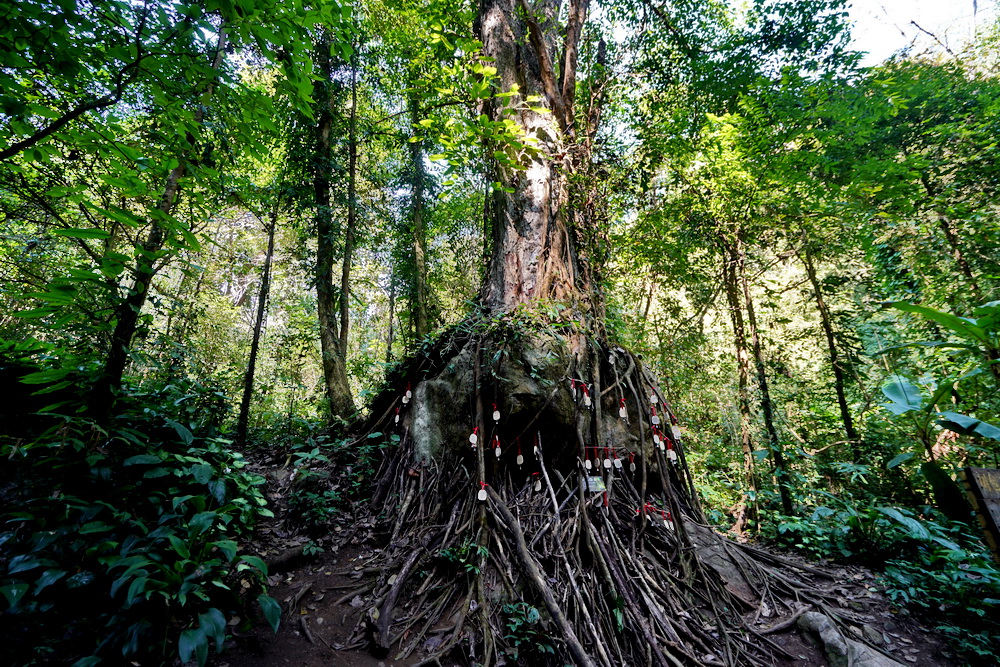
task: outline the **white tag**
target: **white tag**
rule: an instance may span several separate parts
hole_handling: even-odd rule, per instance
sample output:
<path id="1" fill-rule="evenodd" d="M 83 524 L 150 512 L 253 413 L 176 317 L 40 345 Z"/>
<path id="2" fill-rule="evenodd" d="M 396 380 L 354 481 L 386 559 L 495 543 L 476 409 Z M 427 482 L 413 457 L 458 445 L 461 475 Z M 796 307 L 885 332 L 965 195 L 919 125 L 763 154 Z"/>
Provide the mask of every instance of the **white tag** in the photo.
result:
<path id="1" fill-rule="evenodd" d="M 671 432 L 674 438 L 676 439 L 680 439 L 681 437 L 681 432 L 679 426 L 675 425 L 674 424 L 671 428 Z"/>
<path id="2" fill-rule="evenodd" d="M 625 419 L 627 418 L 627 409 L 624 407 L 620 407 L 619 412 L 619 414 L 620 418 Z"/>
<path id="3" fill-rule="evenodd" d="M 605 458 L 603 464 L 605 469 L 611 469 L 612 465 L 612 463 L 610 459 Z"/>
<path id="4" fill-rule="evenodd" d="M 394 420 L 396 424 L 398 424 L 400 420 L 400 418 L 399 414 L 396 414 Z"/>
<path id="5" fill-rule="evenodd" d="M 405 405 L 410 401 L 408 400 L 410 400 L 408 395 L 404 395 L 402 399 L 402 404 Z"/>
<path id="6" fill-rule="evenodd" d="M 666 450 L 665 445 L 664 443 L 660 442 L 659 444 L 659 448 L 661 452 L 665 451 Z"/>
<path id="7" fill-rule="evenodd" d="M 629 468 L 631 473 L 636 471 L 636 466 L 634 462 L 630 462 Z"/>
<path id="8" fill-rule="evenodd" d="M 501 447 L 497 446 L 494 451 L 496 458 L 500 459 L 501 455 Z"/>
<path id="9" fill-rule="evenodd" d="M 622 468 L 622 464 L 621 460 L 617 458 L 613 460 L 614 466 L 617 470 Z"/>
<path id="10" fill-rule="evenodd" d="M 673 449 L 668 449 L 667 452 L 668 458 L 672 463 L 676 463 L 677 461 L 677 454 L 675 450 Z"/>
<path id="11" fill-rule="evenodd" d="M 587 470 L 591 470 L 592 468 L 592 464 L 591 460 L 587 459 L 585 462 L 585 466 Z"/>
<path id="12" fill-rule="evenodd" d="M 651 416 L 651 423 L 654 425 L 658 425 L 660 424 L 660 420 L 659 416 L 655 414 Z"/>
<path id="13" fill-rule="evenodd" d="M 523 455 L 519 454 L 518 453 L 516 460 L 516 462 L 518 466 L 522 466 L 524 462 L 524 460 Z"/>
<path id="14" fill-rule="evenodd" d="M 469 437 L 469 442 L 474 445 L 477 444 L 478 440 L 478 436 L 476 433 L 472 433 Z"/>
<path id="15" fill-rule="evenodd" d="M 499 422 L 500 418 L 500 413 L 498 410 L 494 410 L 492 414 L 492 417 L 495 422 Z"/>
<path id="16" fill-rule="evenodd" d="M 539 456 L 539 448 L 536 446 L 534 446 L 533 449 L 533 453 L 536 458 L 536 460 Z"/>
<path id="17" fill-rule="evenodd" d="M 651 394 L 649 398 L 651 404 L 655 405 L 658 401 L 656 396 L 655 394 Z"/>
<path id="18" fill-rule="evenodd" d="M 407 389 L 405 393 L 405 398 L 408 399 L 412 398 L 412 394 L 411 390 Z"/>
<path id="19" fill-rule="evenodd" d="M 587 392 L 586 394 L 585 392 L 583 401 L 585 407 L 590 407 L 592 403 L 591 400 L 590 396 Z"/>
<path id="20" fill-rule="evenodd" d="M 668 519 L 663 519 L 664 527 L 668 529 L 669 530 L 673 530 L 674 528 L 673 522 Z"/>
<path id="21" fill-rule="evenodd" d="M 658 434 L 654 433 L 652 438 L 654 444 L 659 445 L 660 443 L 660 438 Z"/>
<path id="22" fill-rule="evenodd" d="M 485 489 L 486 488 L 481 488 L 477 495 L 479 501 L 485 501 L 487 498 L 487 493 Z"/>
<path id="23" fill-rule="evenodd" d="M 533 486 L 535 492 L 541 491 L 542 485 L 540 480 L 536 479 L 534 483 L 534 488 Z"/>

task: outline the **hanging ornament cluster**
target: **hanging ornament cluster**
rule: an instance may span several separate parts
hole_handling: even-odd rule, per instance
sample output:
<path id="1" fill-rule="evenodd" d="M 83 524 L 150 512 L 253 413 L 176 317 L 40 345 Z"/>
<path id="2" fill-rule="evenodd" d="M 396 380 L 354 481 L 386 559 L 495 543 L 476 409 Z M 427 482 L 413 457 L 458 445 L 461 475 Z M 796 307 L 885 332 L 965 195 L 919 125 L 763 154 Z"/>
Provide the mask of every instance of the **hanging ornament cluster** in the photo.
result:
<path id="1" fill-rule="evenodd" d="M 571 386 L 571 391 L 574 401 L 582 400 L 583 406 L 588 409 L 592 407 L 592 400 L 589 385 L 583 381 L 571 378 L 570 380 Z"/>
<path id="2" fill-rule="evenodd" d="M 645 516 L 648 521 L 654 521 L 654 518 L 658 513 L 663 526 L 669 530 L 674 530 L 674 524 L 672 518 L 671 513 L 650 503 L 646 503 L 642 508 L 636 510 L 637 514 L 641 514 Z"/>

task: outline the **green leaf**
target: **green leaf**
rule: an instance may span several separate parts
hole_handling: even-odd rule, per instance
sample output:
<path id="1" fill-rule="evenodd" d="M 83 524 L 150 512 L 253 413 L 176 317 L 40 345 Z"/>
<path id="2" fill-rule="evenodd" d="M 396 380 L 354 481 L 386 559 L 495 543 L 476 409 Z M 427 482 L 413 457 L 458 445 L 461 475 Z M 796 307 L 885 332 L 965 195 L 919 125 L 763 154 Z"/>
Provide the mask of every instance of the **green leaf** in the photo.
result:
<path id="1" fill-rule="evenodd" d="M 878 511 L 893 519 L 904 526 L 909 530 L 911 536 L 918 539 L 925 540 L 929 539 L 930 535 L 926 528 L 913 518 L 903 515 L 898 509 L 889 507 L 878 507 Z"/>
<path id="2" fill-rule="evenodd" d="M 28 374 L 21 378 L 21 382 L 25 384 L 44 384 L 62 380 L 71 373 L 71 369 L 65 368 L 58 368 L 56 369 L 51 369 Z"/>
<path id="3" fill-rule="evenodd" d="M 192 432 L 184 425 L 171 419 L 166 419 L 166 422 L 175 430 L 182 441 L 186 446 L 191 446 L 194 439 Z"/>
<path id="4" fill-rule="evenodd" d="M 145 465 L 158 464 L 162 463 L 162 459 L 157 456 L 149 454 L 143 454 L 130 457 L 123 462 L 122 466 Z"/>
<path id="5" fill-rule="evenodd" d="M 199 615 L 199 625 L 206 635 L 213 637 L 215 639 L 217 651 L 221 651 L 225 640 L 226 619 L 220 610 L 216 608 L 213 608 L 208 611 Z"/>
<path id="6" fill-rule="evenodd" d="M 0 593 L 2 593 L 7 600 L 10 607 L 15 607 L 27 591 L 30 586 L 26 583 L 19 583 L 0 587 Z"/>
<path id="7" fill-rule="evenodd" d="M 199 627 L 185 630 L 180 635 L 178 650 L 178 657 L 182 663 L 190 662 L 193 653 L 197 652 L 199 665 L 203 665 L 207 659 L 207 651 L 208 645 L 207 638 L 203 629 Z M 204 658 L 201 656 L 204 652 Z"/>
<path id="8" fill-rule="evenodd" d="M 928 307 L 901 301 L 889 303 L 890 306 L 903 311 L 918 314 L 947 328 L 965 339 L 978 341 L 989 344 L 989 338 L 983 329 L 957 316 Z"/>
<path id="9" fill-rule="evenodd" d="M 107 239 L 111 237 L 110 233 L 100 229 L 94 228 L 69 228 L 67 229 L 59 229 L 53 230 L 53 233 L 60 236 L 83 239 Z"/>
<path id="10" fill-rule="evenodd" d="M 281 610 L 280 606 L 274 599 L 269 596 L 261 594 L 256 598 L 266 619 L 269 623 L 276 634 L 280 625 Z"/>
<path id="11" fill-rule="evenodd" d="M 889 461 L 886 465 L 886 469 L 891 469 L 901 464 L 914 458 L 915 453 L 911 451 L 909 452 L 904 452 L 899 454 Z"/>
<path id="12" fill-rule="evenodd" d="M 996 441 L 1000 441 L 1000 428 L 974 417 L 950 411 L 940 412 L 941 419 L 937 423 L 943 427 L 961 434 L 969 435 L 976 434 L 989 438 Z"/>
<path id="13" fill-rule="evenodd" d="M 168 540 L 176 553 L 184 559 L 190 559 L 190 551 L 187 544 L 176 535 L 170 534 L 172 535 L 168 535 Z"/>
<path id="14" fill-rule="evenodd" d="M 266 577 L 268 573 L 268 569 L 264 561 L 259 557 L 251 555 L 241 555 L 239 560 L 253 567 L 259 571 Z"/>
<path id="15" fill-rule="evenodd" d="M 897 415 L 924 408 L 923 396 L 918 388 L 901 375 L 893 375 L 881 389 L 883 393 L 891 402 L 882 406 Z"/>

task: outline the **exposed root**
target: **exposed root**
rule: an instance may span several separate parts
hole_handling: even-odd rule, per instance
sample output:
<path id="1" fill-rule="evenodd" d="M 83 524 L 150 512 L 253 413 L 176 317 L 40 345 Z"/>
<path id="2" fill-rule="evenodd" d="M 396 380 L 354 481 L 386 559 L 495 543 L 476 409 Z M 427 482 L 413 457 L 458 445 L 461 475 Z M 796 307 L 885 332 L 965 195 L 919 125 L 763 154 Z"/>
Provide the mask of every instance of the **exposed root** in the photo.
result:
<path id="1" fill-rule="evenodd" d="M 424 664 L 454 663 L 505 664 L 520 658 L 529 664 L 624 665 L 771 665 L 781 649 L 750 627 L 761 616 L 796 614 L 826 599 L 809 581 L 818 571 L 724 539 L 705 524 L 673 417 L 642 364 L 623 349 L 606 350 L 578 335 L 553 353 L 537 340 L 513 344 L 508 337 L 469 334 L 449 339 L 442 347 L 413 365 L 394 398 L 382 400 L 368 431 L 396 432 L 400 437 L 382 462 L 371 512 L 380 519 L 386 541 L 365 569 L 374 573 L 366 618 L 356 630 L 352 645 L 401 660 L 417 654 Z"/>

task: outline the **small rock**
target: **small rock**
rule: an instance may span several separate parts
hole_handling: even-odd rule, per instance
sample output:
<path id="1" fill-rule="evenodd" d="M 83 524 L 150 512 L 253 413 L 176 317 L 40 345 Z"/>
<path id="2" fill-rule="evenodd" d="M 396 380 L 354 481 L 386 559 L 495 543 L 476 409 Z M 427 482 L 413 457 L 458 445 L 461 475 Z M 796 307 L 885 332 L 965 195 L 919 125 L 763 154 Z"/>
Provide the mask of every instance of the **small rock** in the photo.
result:
<path id="1" fill-rule="evenodd" d="M 904 657 L 905 660 L 911 663 L 916 663 L 918 659 L 914 656 L 912 655 L 908 655 Z"/>
<path id="2" fill-rule="evenodd" d="M 884 643 L 882 634 L 871 626 L 867 625 L 863 627 L 862 632 L 864 638 L 871 643 L 875 645 L 881 645 Z"/>

